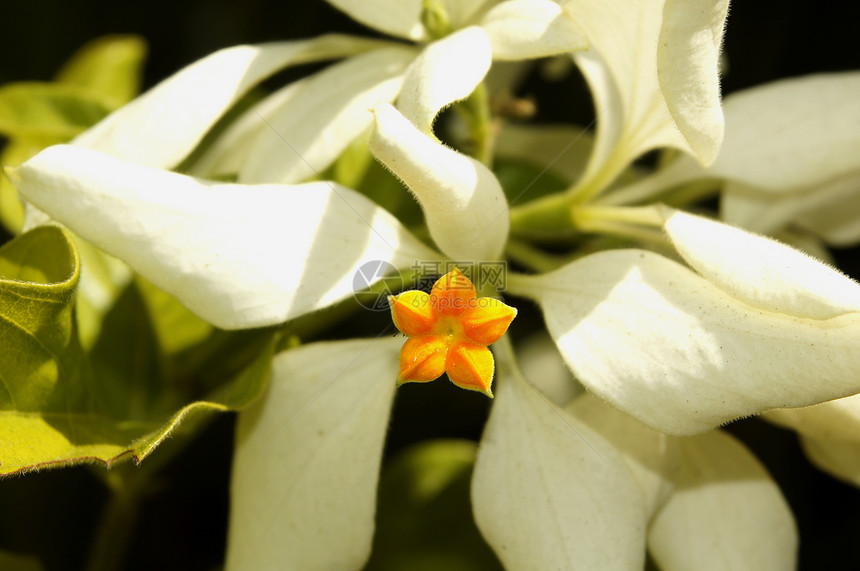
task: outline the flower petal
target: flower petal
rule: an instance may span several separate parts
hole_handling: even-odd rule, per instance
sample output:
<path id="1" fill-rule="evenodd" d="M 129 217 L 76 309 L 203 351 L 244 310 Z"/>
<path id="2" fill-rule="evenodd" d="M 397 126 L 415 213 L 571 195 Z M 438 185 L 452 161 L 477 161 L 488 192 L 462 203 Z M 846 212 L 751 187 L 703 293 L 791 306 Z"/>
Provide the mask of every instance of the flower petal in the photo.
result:
<path id="1" fill-rule="evenodd" d="M 599 2 L 567 2 L 564 7 L 574 20 L 588 30 L 592 49 L 574 55 L 594 94 L 598 125 L 595 149 L 580 188 L 594 188 L 588 193 L 595 194 L 607 186 L 616 175 L 638 156 L 653 148 L 667 146 L 689 151 L 704 165 L 713 162 L 722 139 L 722 116 L 718 113 L 719 105 L 717 70 L 719 43 L 728 2 L 724 0 L 607 0 Z"/>
<path id="2" fill-rule="evenodd" d="M 433 330 L 437 319 L 430 302 L 430 296 L 425 292 L 417 290 L 409 290 L 395 296 L 389 296 L 389 302 L 393 321 L 398 330 L 408 336 L 429 334 Z"/>
<path id="3" fill-rule="evenodd" d="M 352 141 L 366 130 L 373 121 L 373 115 L 367 111 L 383 101 L 393 101 L 399 92 L 403 73 L 415 56 L 414 50 L 402 47 L 389 47 L 356 56 L 329 67 L 304 81 L 302 87 L 279 108 L 272 111 L 265 122 L 258 117 L 261 127 L 247 152 L 247 160 L 239 171 L 239 182 L 248 184 L 277 182 L 296 183 L 318 175 L 334 161 Z"/>
<path id="4" fill-rule="evenodd" d="M 398 342 L 386 339 L 311 344 L 279 354 L 274 361 L 272 383 L 263 398 L 239 416 L 231 489 L 231 508 L 226 569 L 236 571 L 248 569 L 360 569 L 370 554 L 374 523 L 377 484 L 384 441 L 394 392 Z"/>
<path id="5" fill-rule="evenodd" d="M 434 284 L 430 293 L 430 302 L 433 309 L 442 315 L 459 315 L 469 307 L 476 303 L 476 289 L 474 284 L 456 267 L 438 279 Z"/>
<path id="6" fill-rule="evenodd" d="M 431 134 L 433 123 L 439 111 L 454 102 L 468 97 L 485 76 L 491 65 L 492 49 L 489 38 L 482 28 L 472 26 L 458 31 L 428 45 L 407 70 L 397 106 L 401 113 L 421 131 L 427 134 Z"/>
<path id="7" fill-rule="evenodd" d="M 426 38 L 426 32 L 421 22 L 422 0 L 325 0 L 330 4 L 348 15 L 355 20 L 373 29 L 398 37 L 413 40 L 421 40 Z"/>
<path id="8" fill-rule="evenodd" d="M 796 568 L 798 535 L 790 509 L 776 484 L 751 453 L 741 444 L 724 432 L 716 430 L 695 437 L 680 439 L 681 466 L 676 479 L 677 489 L 650 525 L 648 541 L 649 549 L 660 568 L 666 571 L 695 569 L 702 570 L 746 569 L 786 571 Z"/>
<path id="9" fill-rule="evenodd" d="M 609 443 L 578 420 L 550 403 L 528 385 L 500 357 L 497 394 L 479 450 L 472 482 L 473 509 L 478 527 L 507 569 L 640 569 L 644 567 L 646 517 L 643 497 L 626 465 Z"/>
<path id="10" fill-rule="evenodd" d="M 494 361 L 492 353 L 486 346 L 469 343 L 458 343 L 449 348 L 445 363 L 445 370 L 452 383 L 460 388 L 480 392 L 492 398 L 491 388 L 494 370 Z"/>
<path id="11" fill-rule="evenodd" d="M 556 3 L 549 0 L 510 0 L 499 4 L 490 10 L 482 19 L 481 26 L 485 29 L 491 40 L 493 58 L 500 60 L 518 60 L 539 58 L 571 52 L 588 48 L 588 35 L 575 20 Z"/>
<path id="12" fill-rule="evenodd" d="M 172 168 L 189 154 L 219 117 L 252 87 L 267 77 L 286 66 L 335 58 L 374 48 L 381 44 L 377 41 L 330 34 L 309 40 L 232 47 L 218 51 L 190 65 L 162 82 L 132 102 L 113 113 L 75 139 L 74 144 L 98 150 L 122 159 L 153 167 Z"/>
<path id="13" fill-rule="evenodd" d="M 376 108 L 376 127 L 371 137 L 369 146 L 374 155 L 403 181 L 418 199 L 423 208 L 431 236 L 442 251 L 452 259 L 479 260 L 495 260 L 501 255 L 508 235 L 509 221 L 506 198 L 495 175 L 483 164 L 442 145 L 418 130 L 389 104 L 383 104 Z"/>
<path id="14" fill-rule="evenodd" d="M 517 309 L 507 305 L 500 300 L 488 297 L 480 297 L 473 303 L 474 307 L 469 308 L 461 315 L 461 321 L 463 325 L 465 334 L 474 341 L 485 346 L 492 344 L 499 340 L 506 331 L 517 314 Z"/>
<path id="15" fill-rule="evenodd" d="M 687 263 L 724 292 L 754 307 L 769 311 L 813 319 L 826 319 L 847 313 L 860 312 L 860 285 L 848 277 L 799 251 L 769 238 L 754 235 L 722 223 L 669 208 L 663 208 L 664 226 L 675 247 Z"/>
<path id="16" fill-rule="evenodd" d="M 189 309 L 222 328 L 242 328 L 274 324 L 336 302 L 352 293 L 354 274 L 364 262 L 378 259 L 403 268 L 417 259 L 434 259 L 433 253 L 409 234 L 394 217 L 354 191 L 325 181 L 296 186 L 274 185 L 247 186 L 215 183 L 125 162 L 92 150 L 70 146 L 52 146 L 9 174 L 25 198 L 105 251 L 120 258 L 159 287 L 177 296 Z"/>
<path id="17" fill-rule="evenodd" d="M 428 336 L 418 336 L 410 337 L 403 345 L 400 355 L 400 365 L 398 379 L 401 384 L 407 382 L 429 382 L 437 379 L 445 372 L 446 360 L 448 349 L 447 345 L 443 339 L 434 335 Z"/>
<path id="18" fill-rule="evenodd" d="M 860 313 L 850 313 L 822 321 L 761 310 L 726 294 L 702 277 L 674 262 L 647 251 L 615 250 L 588 256 L 551 273 L 532 277 L 508 275 L 508 292 L 533 298 L 540 302 L 548 328 L 576 377 L 597 394 L 643 422 L 667 433 L 690 434 L 712 428 L 731 420 L 772 408 L 810 405 L 860 392 L 860 380 L 855 373 L 860 367 L 860 352 L 854 350 L 860 338 Z"/>

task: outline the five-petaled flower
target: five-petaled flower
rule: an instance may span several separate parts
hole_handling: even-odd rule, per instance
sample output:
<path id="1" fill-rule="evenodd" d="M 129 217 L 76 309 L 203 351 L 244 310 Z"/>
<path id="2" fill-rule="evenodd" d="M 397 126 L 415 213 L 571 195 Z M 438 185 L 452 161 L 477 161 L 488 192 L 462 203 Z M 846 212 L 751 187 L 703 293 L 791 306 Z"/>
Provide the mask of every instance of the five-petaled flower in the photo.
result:
<path id="1" fill-rule="evenodd" d="M 397 328 L 409 338 L 401 349 L 399 382 L 428 382 L 436 379 L 446 372 L 450 380 L 460 388 L 477 391 L 492 397 L 491 386 L 494 369 L 494 359 L 487 346 L 501 338 L 517 314 L 517 310 L 494 298 L 477 296 L 474 284 L 459 269 L 455 268 L 436 282 L 429 294 L 419 290 L 410 290 L 389 298 L 393 320 Z"/>

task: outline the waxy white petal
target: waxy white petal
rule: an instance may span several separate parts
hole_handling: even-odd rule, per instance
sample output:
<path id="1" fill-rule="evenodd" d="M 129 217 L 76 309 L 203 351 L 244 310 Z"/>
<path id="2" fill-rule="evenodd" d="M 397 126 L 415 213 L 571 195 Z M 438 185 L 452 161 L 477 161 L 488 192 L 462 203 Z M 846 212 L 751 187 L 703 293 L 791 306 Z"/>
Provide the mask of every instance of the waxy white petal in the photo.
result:
<path id="1" fill-rule="evenodd" d="M 377 485 L 384 441 L 395 390 L 400 341 L 391 339 L 357 340 L 341 342 L 315 343 L 281 353 L 274 359 L 271 385 L 260 400 L 239 416 L 231 489 L 231 505 L 226 568 L 230 571 L 300 569 L 361 569 L 370 554 L 374 524 Z"/>
<path id="2" fill-rule="evenodd" d="M 138 98 L 113 113 L 75 139 L 73 144 L 98 150 L 122 159 L 153 167 L 172 168 L 185 158 L 226 110 L 238 101 L 250 88 L 285 66 L 341 57 L 385 45 L 377 41 L 338 35 L 328 35 L 309 40 L 238 46 L 218 51 L 190 65 L 162 82 Z"/>
<path id="3" fill-rule="evenodd" d="M 795 569 L 798 545 L 798 535 L 790 509 L 776 484 L 754 456 L 741 444 L 724 432 L 716 430 L 694 437 L 680 439 L 680 469 L 677 474 L 675 491 L 651 524 L 648 540 L 649 549 L 659 567 L 665 571 L 722 571 L 728 569 L 753 569 L 765 571 L 789 571 Z"/>
<path id="4" fill-rule="evenodd" d="M 653 429 L 589 393 L 583 393 L 567 406 L 566 410 L 609 441 L 623 458 L 639 486 L 646 503 L 649 518 L 661 507 L 674 489 L 674 482 L 671 476 L 676 472 L 678 464 L 678 439 Z"/>
<path id="5" fill-rule="evenodd" d="M 799 251 L 769 238 L 758 236 L 722 223 L 680 211 L 664 208 L 665 228 L 675 247 L 688 264 L 724 292 L 756 308 L 794 316 L 816 319 L 826 319 L 847 313 L 860 312 L 860 285 L 848 277 Z"/>
<path id="6" fill-rule="evenodd" d="M 439 111 L 454 102 L 468 97 L 485 76 L 490 67 L 492 59 L 492 48 L 486 32 L 481 28 L 473 26 L 458 31 L 428 45 L 407 70 L 397 105 L 402 114 L 424 133 L 431 133 L 433 123 Z"/>
<path id="7" fill-rule="evenodd" d="M 374 155 L 408 186 L 422 206 L 430 233 L 439 248 L 451 259 L 494 260 L 501 255 L 509 231 L 509 219 L 506 199 L 497 178 L 489 169 L 478 161 L 444 146 L 420 131 L 390 105 L 382 104 L 375 110 L 376 122 L 369 146 Z"/>
<path id="8" fill-rule="evenodd" d="M 403 72 L 416 55 L 412 49 L 391 47 L 356 56 L 334 65 L 305 80 L 298 90 L 264 120 L 258 117 L 264 128 L 259 129 L 247 152 L 247 159 L 240 169 L 238 180 L 242 183 L 266 183 L 273 182 L 296 183 L 318 175 L 334 161 L 350 143 L 370 126 L 374 116 L 368 111 L 383 101 L 392 102 L 400 90 Z"/>
<path id="9" fill-rule="evenodd" d="M 407 232 L 392 215 L 352 190 L 325 181 L 295 186 L 222 184 L 129 163 L 92 150 L 71 146 L 55 146 L 46 150 L 10 173 L 17 188 L 26 199 L 105 251 L 120 258 L 156 285 L 179 298 L 189 309 L 221 328 L 244 328 L 274 324 L 339 301 L 353 292 L 353 279 L 360 265 L 380 259 L 404 268 L 421 258 L 434 259 L 432 252 Z"/>
<path id="10" fill-rule="evenodd" d="M 503 359 L 498 360 L 499 379 L 494 405 L 478 452 L 472 484 L 472 505 L 478 527 L 507 569 L 580 569 L 625 570 L 642 569 L 644 564 L 646 515 L 644 498 L 627 466 L 610 444 L 580 421 L 553 405 L 532 388 Z"/>
<path id="11" fill-rule="evenodd" d="M 718 43 L 728 2 L 724 0 L 697 0 L 693 2 L 654 0 L 608 0 L 597 2 L 574 0 L 564 4 L 564 8 L 578 24 L 587 29 L 591 42 L 589 51 L 575 53 L 574 57 L 590 85 L 594 97 L 598 124 L 596 145 L 586 175 L 579 185 L 593 193 L 605 188 L 620 171 L 641 154 L 656 147 L 674 147 L 691 152 L 702 164 L 713 162 L 722 139 L 722 116 L 717 112 L 719 99 L 717 75 Z M 692 92 L 686 91 L 692 82 L 696 84 Z"/>
<path id="12" fill-rule="evenodd" d="M 587 34 L 579 24 L 556 3 L 549 0 L 511 0 L 497 5 L 482 18 L 481 25 L 486 31 L 492 43 L 493 58 L 501 60 L 516 60 L 540 58 L 589 48 Z"/>
<path id="13" fill-rule="evenodd" d="M 712 428 L 731 420 L 777 407 L 805 406 L 860 392 L 860 352 L 855 350 L 860 338 L 860 313 L 855 312 L 819 320 L 767 311 L 736 299 L 694 272 L 661 256 L 640 250 L 614 250 L 591 255 L 550 273 L 531 277 L 508 275 L 508 292 L 533 298 L 541 304 L 547 326 L 576 378 L 597 394 L 643 422 L 666 433 L 691 434 Z"/>

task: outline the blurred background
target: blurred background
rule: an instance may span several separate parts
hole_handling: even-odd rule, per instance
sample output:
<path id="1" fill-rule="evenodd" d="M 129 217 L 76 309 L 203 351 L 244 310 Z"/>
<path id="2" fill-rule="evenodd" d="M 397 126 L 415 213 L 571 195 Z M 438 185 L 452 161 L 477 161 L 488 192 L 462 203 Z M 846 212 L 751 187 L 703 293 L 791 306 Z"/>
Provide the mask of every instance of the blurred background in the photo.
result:
<path id="1" fill-rule="evenodd" d="M 230 45 L 306 37 L 329 31 L 365 33 L 365 29 L 319 0 L 297 2 L 264 0 L 199 0 L 181 3 L 156 0 L 145 3 L 118 3 L 105 0 L 65 1 L 4 1 L 0 37 L 0 81 L 49 80 L 74 51 L 88 41 L 107 34 L 140 34 L 149 44 L 144 80 L 145 89 L 187 64 L 215 50 Z M 141 509 L 125 566 L 129 569 L 217 569 L 222 561 L 225 538 L 233 421 L 232 415 L 220 415 L 162 474 L 159 489 Z M 736 1 L 731 8 L 725 42 L 724 94 L 781 78 L 819 72 L 860 69 L 860 45 L 857 40 L 857 17 L 855 3 L 832 0 L 816 3 L 793 0 Z M 777 480 L 796 515 L 800 532 L 800 565 L 802 569 L 860 569 L 855 542 L 860 533 L 860 491 L 818 471 L 805 460 L 794 434 L 753 419 L 733 424 L 727 429 L 744 440 Z M 0 484 L 0 549 L 38 555 L 46 570 L 78 569 L 86 558 L 92 532 L 107 494 L 87 466 L 4 479 Z M 523 88 L 523 95 L 534 94 L 540 103 L 539 120 L 588 120 L 587 96 L 576 77 L 562 83 L 548 84 L 536 73 Z M 477 436 L 484 419 L 480 415 L 441 434 L 421 422 L 395 411 L 393 434 L 411 433 L 411 440 L 432 436 Z M 833 252 L 840 267 L 855 278 L 860 278 L 860 248 L 849 248 Z M 420 398 L 448 399 L 448 387 L 437 387 Z M 397 399 L 399 410 L 411 401 L 420 408 L 417 395 L 408 392 Z M 409 443 L 393 438 L 388 447 L 395 450 Z M 573 105 L 571 101 L 585 101 L 584 109 Z"/>

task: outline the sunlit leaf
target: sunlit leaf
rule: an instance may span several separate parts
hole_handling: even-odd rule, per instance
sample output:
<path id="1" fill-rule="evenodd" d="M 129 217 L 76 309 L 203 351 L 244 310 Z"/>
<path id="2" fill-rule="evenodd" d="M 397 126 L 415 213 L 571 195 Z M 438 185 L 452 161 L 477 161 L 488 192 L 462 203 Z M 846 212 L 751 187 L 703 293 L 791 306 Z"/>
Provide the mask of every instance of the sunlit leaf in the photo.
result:
<path id="1" fill-rule="evenodd" d="M 40 468 L 99 461 L 109 465 L 128 455 L 139 461 L 150 453 L 181 421 L 204 410 L 226 410 L 244 407 L 258 395 L 266 381 L 273 345 L 269 342 L 254 360 L 228 382 L 209 393 L 208 398 L 165 410 L 154 405 L 159 393 L 145 384 L 157 379 L 153 371 L 139 367 L 153 359 L 154 350 L 149 341 L 151 331 L 127 331 L 126 344 L 108 346 L 114 360 L 107 362 L 94 353 L 98 365 L 92 367 L 78 340 L 74 314 L 74 291 L 80 277 L 80 261 L 70 236 L 59 227 L 41 227 L 20 236 L 0 249 L 0 381 L 0 475 Z M 123 316 L 120 307 L 115 315 L 121 320 L 108 332 L 112 338 L 129 323 L 146 323 L 133 314 Z M 131 373 L 137 371 L 137 382 L 132 382 Z"/>
<path id="2" fill-rule="evenodd" d="M 131 100 L 140 90 L 143 62 L 147 52 L 147 45 L 142 37 L 130 35 L 103 36 L 89 42 L 77 51 L 61 69 L 56 76 L 57 82 L 89 88 L 107 104 L 114 108 Z"/>
<path id="3" fill-rule="evenodd" d="M 93 97 L 89 91 L 76 86 L 34 82 L 11 83 L 0 87 L 0 133 L 8 137 L 29 136 L 49 136 L 65 138 L 73 137 L 106 116 L 110 110 L 104 103 Z"/>

